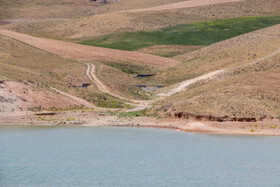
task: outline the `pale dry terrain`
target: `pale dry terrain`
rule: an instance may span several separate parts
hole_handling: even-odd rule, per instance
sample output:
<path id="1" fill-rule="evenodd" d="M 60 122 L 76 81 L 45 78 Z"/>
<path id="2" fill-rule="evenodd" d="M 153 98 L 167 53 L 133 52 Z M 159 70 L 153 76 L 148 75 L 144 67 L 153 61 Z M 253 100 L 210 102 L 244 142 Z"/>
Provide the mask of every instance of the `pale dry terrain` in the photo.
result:
<path id="1" fill-rule="evenodd" d="M 20 82 L 12 81 L 2 81 L 0 84 L 0 112 L 8 112 L 34 110 L 41 108 L 69 108 L 75 106 L 81 105 L 81 102 L 76 102 L 71 99 L 56 94 L 52 92 L 41 89 L 38 89 L 37 85 L 31 83 L 26 81 L 24 83 Z"/>

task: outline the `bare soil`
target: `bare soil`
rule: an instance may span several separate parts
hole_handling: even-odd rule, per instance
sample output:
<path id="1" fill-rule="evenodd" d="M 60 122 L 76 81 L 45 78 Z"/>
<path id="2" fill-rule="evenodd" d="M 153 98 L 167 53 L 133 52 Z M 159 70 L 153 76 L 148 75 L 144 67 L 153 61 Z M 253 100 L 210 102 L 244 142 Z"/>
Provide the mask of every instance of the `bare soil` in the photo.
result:
<path id="1" fill-rule="evenodd" d="M 0 30 L 0 34 L 2 34 L 30 45 L 54 54 L 60 55 L 64 57 L 79 60 L 86 60 L 109 59 L 115 59 L 119 60 L 139 62 L 139 63 L 149 65 L 161 69 L 172 67 L 181 63 L 175 60 L 170 59 L 156 56 L 152 55 L 144 54 L 137 52 L 133 52 L 117 50 L 110 49 L 91 46 L 87 46 L 78 44 L 43 38 L 38 38 L 24 34 L 18 33 L 12 31 L 4 30 Z"/>
<path id="2" fill-rule="evenodd" d="M 59 95 L 54 94 L 54 93 L 41 90 L 38 89 L 37 86 L 25 81 L 24 83 L 20 82 L 12 81 L 4 81 L 0 85 L 0 112 L 26 111 L 31 110 L 37 108 L 44 108 L 48 109 L 53 107 L 56 108 L 66 108 L 77 105 L 77 106 L 82 104 L 78 102 Z"/>

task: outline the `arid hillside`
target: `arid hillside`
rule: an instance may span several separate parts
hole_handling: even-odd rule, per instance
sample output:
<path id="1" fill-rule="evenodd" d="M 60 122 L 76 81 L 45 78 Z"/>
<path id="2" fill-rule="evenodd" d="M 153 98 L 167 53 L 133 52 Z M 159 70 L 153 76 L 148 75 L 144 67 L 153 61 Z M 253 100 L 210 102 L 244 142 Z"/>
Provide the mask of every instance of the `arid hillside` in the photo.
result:
<path id="1" fill-rule="evenodd" d="M 221 19 L 237 17 L 252 16 L 264 16 L 279 15 L 280 13 L 279 9 L 280 5 L 278 0 L 249 0 L 232 2 L 229 0 L 223 0 L 224 3 L 204 5 L 205 6 L 199 5 L 188 8 L 183 8 L 180 6 L 176 6 L 172 9 L 157 10 L 144 11 L 146 12 L 133 11 L 137 6 L 130 7 L 133 9 L 129 12 L 117 12 L 124 9 L 120 7 L 126 7 L 129 1 L 134 5 L 133 1 L 128 0 L 102 6 L 104 9 L 108 8 L 105 14 L 98 14 L 91 16 L 82 17 L 78 19 L 61 21 L 49 21 L 26 23 L 22 23 L 8 26 L 13 30 L 39 36 L 61 39 L 72 39 L 89 38 L 112 33 L 121 32 L 145 30 L 151 30 L 182 24 Z M 143 5 L 137 7 L 145 7 L 151 3 L 145 1 L 141 1 Z M 110 7 L 115 7 L 111 11 Z M 169 1 L 163 1 L 167 4 Z M 172 4 L 174 1 L 169 0 Z M 151 6 L 157 5 L 155 4 L 151 4 Z M 158 3 L 159 5 L 163 3 Z"/>
<path id="2" fill-rule="evenodd" d="M 112 115 L 131 116 L 147 116 L 192 118 L 196 120 L 201 118 L 232 120 L 241 118 L 261 120 L 277 120 L 280 116 L 280 66 L 280 11 L 279 0 L 186 0 L 151 0 L 93 1 L 84 0 L 72 1 L 35 0 L 19 1 L 0 1 L 0 81 L 0 110 L 7 112 L 19 111 L 106 110 Z"/>

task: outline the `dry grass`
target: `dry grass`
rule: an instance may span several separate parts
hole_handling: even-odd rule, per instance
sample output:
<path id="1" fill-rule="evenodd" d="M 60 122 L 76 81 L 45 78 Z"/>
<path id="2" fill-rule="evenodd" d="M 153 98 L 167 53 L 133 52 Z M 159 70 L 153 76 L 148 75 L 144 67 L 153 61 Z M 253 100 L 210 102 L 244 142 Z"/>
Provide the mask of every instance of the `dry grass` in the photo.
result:
<path id="1" fill-rule="evenodd" d="M 141 80 L 134 79 L 133 76 L 135 75 L 130 75 L 123 72 L 122 71 L 112 67 L 104 65 L 99 65 L 97 68 L 97 75 L 103 83 L 107 85 L 108 88 L 113 92 L 117 94 L 127 98 L 138 99 L 147 99 L 148 97 L 147 93 L 146 93 L 133 85 L 141 84 Z"/>
<path id="2" fill-rule="evenodd" d="M 0 35 L 0 53 L 2 66 L 0 74 L 9 78 L 17 80 L 31 79 L 45 84 L 62 84 L 66 85 L 69 83 L 78 84 L 87 80 L 83 75 L 83 73 L 85 70 L 85 66 L 77 61 L 67 60 L 32 47 Z"/>
<path id="3" fill-rule="evenodd" d="M 43 24 L 39 22 L 31 23 L 23 23 L 7 26 L 10 28 L 22 32 L 40 36 L 46 36 L 54 38 L 67 39 L 74 39 L 89 38 L 119 32 L 146 30 L 154 30 L 160 28 L 182 24 L 219 19 L 234 18 L 234 17 L 279 15 L 280 13 L 277 9 L 278 0 L 246 0 L 248 1 L 213 5 L 191 8 L 170 10 L 133 13 L 116 13 L 100 14 L 88 17 L 58 23 L 50 22 Z"/>
<path id="4" fill-rule="evenodd" d="M 165 100 L 160 104 L 164 106 L 162 109 L 166 108 L 168 109 L 173 108 L 177 112 L 182 111 L 199 114 L 206 114 L 217 116 L 225 116 L 225 115 L 241 117 L 255 117 L 266 116 L 279 118 L 280 110 L 280 75 L 280 68 L 279 63 L 280 55 L 275 56 L 275 57 L 263 62 L 243 68 L 238 69 L 228 75 L 224 78 L 214 81 L 210 81 L 206 83 L 199 83 L 191 87 L 186 91 L 175 95 Z"/>

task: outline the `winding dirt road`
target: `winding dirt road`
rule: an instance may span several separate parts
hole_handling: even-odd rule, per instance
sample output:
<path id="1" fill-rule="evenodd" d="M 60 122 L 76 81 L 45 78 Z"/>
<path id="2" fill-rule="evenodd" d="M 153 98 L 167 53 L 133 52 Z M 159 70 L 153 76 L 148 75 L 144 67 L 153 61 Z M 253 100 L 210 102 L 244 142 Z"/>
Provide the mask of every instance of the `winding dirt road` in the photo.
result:
<path id="1" fill-rule="evenodd" d="M 108 87 L 101 82 L 98 78 L 95 73 L 95 68 L 94 64 L 90 64 L 88 63 L 86 64 L 87 66 L 87 71 L 86 73 L 88 78 L 97 85 L 98 88 L 101 92 L 106 93 L 120 99 L 126 100 L 130 100 L 126 98 L 116 94 L 112 93 Z"/>
<path id="2" fill-rule="evenodd" d="M 99 60 L 104 59 L 111 60 L 115 59 L 116 60 L 130 61 L 137 62 L 143 64 L 152 66 L 156 68 L 161 69 L 172 67 L 177 65 L 181 63 L 181 62 L 171 59 L 142 53 L 136 52 L 117 50 L 105 48 L 84 45 L 68 42 L 43 38 L 39 38 L 35 37 L 25 34 L 15 32 L 8 30 L 0 30 L 0 34 L 4 35 L 32 46 L 48 52 L 68 58 L 79 60 Z"/>
<path id="3" fill-rule="evenodd" d="M 133 13 L 138 12 L 155 11 L 167 10 L 184 8 L 188 8 L 202 6 L 210 5 L 214 4 L 218 4 L 234 2 L 239 2 L 244 0 L 207 0 L 188 0 L 190 1 L 186 1 L 175 3 L 164 5 L 153 7 L 137 9 L 128 10 L 122 11 L 117 11 L 120 12 L 129 12 Z"/>
<path id="4" fill-rule="evenodd" d="M 142 110 L 148 107 L 151 102 L 153 102 L 153 100 L 135 100 L 131 99 L 118 95 L 114 93 L 105 85 L 99 79 L 96 75 L 95 72 L 95 68 L 94 64 L 91 64 L 87 63 L 87 69 L 86 74 L 91 81 L 96 84 L 98 88 L 101 92 L 106 93 L 117 98 L 125 100 L 131 102 L 126 104 L 135 106 L 137 108 L 130 109 L 126 111 L 133 111 Z"/>
<path id="5" fill-rule="evenodd" d="M 132 102 L 127 104 L 131 104 L 135 106 L 135 108 L 126 110 L 126 112 L 130 112 L 134 111 L 143 110 L 147 108 L 150 108 L 154 102 L 162 100 L 167 97 L 171 96 L 184 90 L 191 85 L 201 81 L 208 80 L 214 78 L 219 75 L 232 71 L 238 68 L 246 66 L 255 64 L 268 59 L 271 58 L 279 53 L 280 53 L 280 47 L 274 51 L 271 53 L 261 58 L 245 64 L 231 68 L 230 68 L 219 70 L 205 74 L 195 78 L 184 81 L 180 83 L 174 88 L 165 93 L 158 94 L 156 98 L 152 100 L 133 100 L 126 98 L 123 97 L 113 93 L 101 82 L 95 74 L 95 66 L 92 64 L 86 64 L 88 68 L 86 73 L 90 80 L 93 81 L 101 92 L 106 93 L 120 99 L 126 100 Z M 61 91 L 54 88 L 51 88 L 54 90 L 73 99 L 82 103 L 86 105 L 87 106 L 96 108 L 96 107 L 89 103 L 81 99 Z"/>

